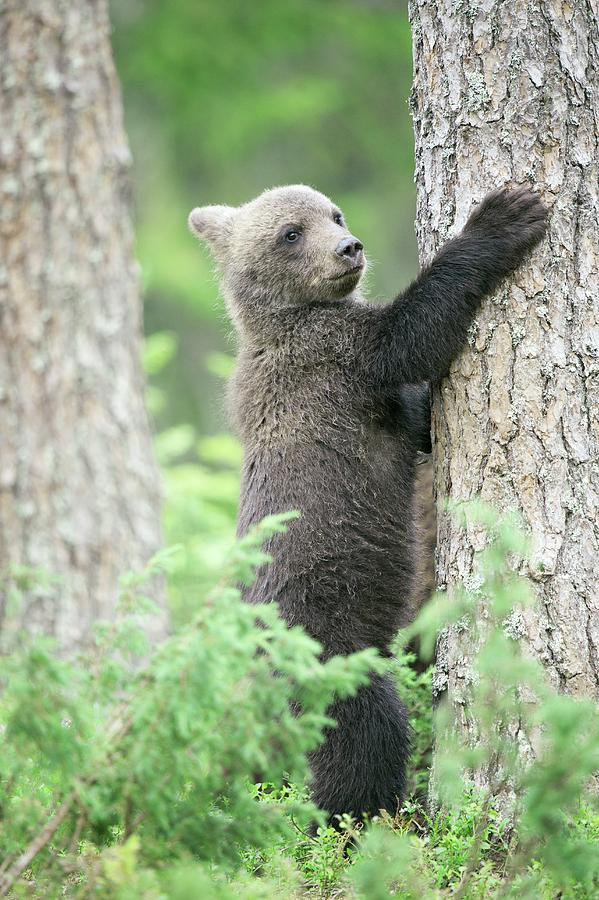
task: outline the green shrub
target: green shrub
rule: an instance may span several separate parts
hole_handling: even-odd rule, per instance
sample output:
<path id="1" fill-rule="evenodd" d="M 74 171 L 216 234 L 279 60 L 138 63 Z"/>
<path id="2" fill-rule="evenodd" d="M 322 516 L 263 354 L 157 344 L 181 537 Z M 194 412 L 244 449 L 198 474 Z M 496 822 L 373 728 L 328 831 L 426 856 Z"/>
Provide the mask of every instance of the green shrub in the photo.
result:
<path id="1" fill-rule="evenodd" d="M 240 868 L 240 848 L 260 850 L 290 832 L 289 814 L 305 824 L 317 814 L 306 798 L 290 795 L 281 803 L 258 803 L 247 776 L 280 784 L 287 779 L 302 783 L 306 778 L 305 753 L 317 745 L 329 720 L 325 712 L 334 694 L 347 695 L 385 665 L 372 650 L 319 662 L 319 645 L 298 628 L 288 629 L 273 605 L 244 605 L 235 584 L 252 576 L 254 568 L 268 561 L 259 547 L 266 536 L 284 528 L 290 514 L 268 518 L 235 546 L 218 588 L 200 601 L 195 618 L 154 650 L 145 665 L 138 664 L 144 638 L 138 615 L 145 577 L 174 560 L 168 555 L 155 560 L 142 577 L 128 577 L 123 585 L 122 616 L 115 625 L 99 627 L 94 649 L 72 660 L 58 658 L 49 640 L 23 635 L 0 660 L 2 748 L 0 853 L 4 863 L 3 888 L 22 874 L 39 896 L 58 896 L 68 882 L 74 890 L 109 896 L 155 896 L 164 878 L 183 878 L 177 867 L 197 860 L 223 874 Z"/>

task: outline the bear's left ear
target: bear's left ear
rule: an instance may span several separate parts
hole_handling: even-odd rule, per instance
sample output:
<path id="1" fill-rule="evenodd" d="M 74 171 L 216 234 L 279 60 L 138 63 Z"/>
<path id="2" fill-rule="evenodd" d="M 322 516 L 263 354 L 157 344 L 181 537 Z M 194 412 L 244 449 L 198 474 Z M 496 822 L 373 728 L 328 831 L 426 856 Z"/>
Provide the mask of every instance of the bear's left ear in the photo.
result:
<path id="1" fill-rule="evenodd" d="M 217 256 L 222 256 L 226 251 L 232 228 L 233 221 L 236 211 L 235 207 L 220 205 L 211 205 L 203 207 L 194 208 L 189 215 L 188 224 L 191 231 L 200 239 L 206 241 Z"/>

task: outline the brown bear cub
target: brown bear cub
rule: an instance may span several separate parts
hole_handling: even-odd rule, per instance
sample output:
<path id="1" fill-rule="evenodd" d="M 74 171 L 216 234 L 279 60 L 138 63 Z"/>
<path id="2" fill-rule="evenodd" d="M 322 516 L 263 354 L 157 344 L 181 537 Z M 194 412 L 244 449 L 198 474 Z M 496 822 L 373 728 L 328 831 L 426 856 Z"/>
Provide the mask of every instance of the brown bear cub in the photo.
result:
<path id="1" fill-rule="evenodd" d="M 415 568 L 414 487 L 418 451 L 430 451 L 428 384 L 441 378 L 465 344 L 467 331 L 483 298 L 519 265 L 544 234 L 546 211 L 536 194 L 517 186 L 494 191 L 474 210 L 460 235 L 447 243 L 409 288 L 387 305 L 371 305 L 362 298 L 358 286 L 367 266 L 362 243 L 350 232 L 339 208 L 320 192 L 300 185 L 271 189 L 241 207 L 211 206 L 193 209 L 188 220 L 192 231 L 211 246 L 222 273 L 222 289 L 238 336 L 239 354 L 230 394 L 234 424 L 245 449 L 238 526 L 240 535 L 268 514 L 295 509 L 302 513 L 286 534 L 274 537 L 267 548 L 275 559 L 245 592 L 247 602 L 276 601 L 288 625 L 301 625 L 322 645 L 324 658 L 373 646 L 386 655 L 398 629 L 409 621 Z M 406 712 L 390 677 L 376 676 L 352 698 L 335 703 L 329 713 L 338 723 L 311 757 L 313 798 L 328 814 L 376 815 L 382 808 L 394 815 L 403 796 L 410 736 Z"/>

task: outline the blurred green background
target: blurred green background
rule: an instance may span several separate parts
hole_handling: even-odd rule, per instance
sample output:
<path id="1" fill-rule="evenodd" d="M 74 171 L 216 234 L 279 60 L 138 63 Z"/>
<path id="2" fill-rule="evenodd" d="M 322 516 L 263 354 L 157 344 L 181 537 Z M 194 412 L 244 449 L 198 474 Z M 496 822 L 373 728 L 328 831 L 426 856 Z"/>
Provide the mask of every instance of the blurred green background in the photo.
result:
<path id="1" fill-rule="evenodd" d="M 204 587 L 219 570 L 223 548 L 230 544 L 237 500 L 239 449 L 226 434 L 223 376 L 229 372 L 235 343 L 218 294 L 210 258 L 187 231 L 186 216 L 193 206 L 209 203 L 240 204 L 272 185 L 303 182 L 322 190 L 340 204 L 354 233 L 364 242 L 371 265 L 367 291 L 372 299 L 391 296 L 415 274 L 417 263 L 414 233 L 413 138 L 408 102 L 411 80 L 411 36 L 405 3 L 391 0 L 258 0 L 161 0 L 114 0 L 111 9 L 114 51 L 124 94 L 126 125 L 133 150 L 137 249 L 143 273 L 147 343 L 146 364 L 150 377 L 149 405 L 158 432 L 157 449 L 166 477 L 165 529 L 167 542 L 180 541 L 188 548 L 189 562 L 174 609 L 195 593 L 189 586 Z"/>
<path id="2" fill-rule="evenodd" d="M 209 353 L 234 350 L 208 257 L 187 232 L 186 217 L 192 206 L 210 203 L 242 203 L 274 184 L 302 182 L 318 188 L 341 204 L 353 231 L 363 240 L 373 265 L 369 283 L 371 297 L 391 295 L 415 272 L 413 138 L 407 101 L 411 78 L 410 30 L 404 3 L 375 0 L 316 0 L 296 3 L 291 0 L 169 0 L 115 0 L 112 7 L 114 49 L 124 94 L 126 123 L 134 155 L 138 250 L 144 276 L 146 332 L 169 330 L 178 336 L 178 353 L 160 377 L 169 400 L 159 414 L 159 427 L 191 421 L 205 434 L 224 428 L 220 388 Z"/>

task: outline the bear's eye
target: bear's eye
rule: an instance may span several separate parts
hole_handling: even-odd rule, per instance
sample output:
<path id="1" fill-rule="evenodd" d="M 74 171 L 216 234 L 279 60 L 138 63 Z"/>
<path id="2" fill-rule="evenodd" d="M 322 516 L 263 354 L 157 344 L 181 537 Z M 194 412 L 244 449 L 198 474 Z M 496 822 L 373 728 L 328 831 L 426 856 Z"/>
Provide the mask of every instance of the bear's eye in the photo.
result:
<path id="1" fill-rule="evenodd" d="M 333 219 L 334 223 L 340 226 L 344 225 L 343 224 L 343 218 L 341 213 L 340 212 L 337 212 L 333 213 Z"/>
<path id="2" fill-rule="evenodd" d="M 301 232 L 296 229 L 289 229 L 285 234 L 285 241 L 289 243 L 295 243 L 301 237 Z"/>

